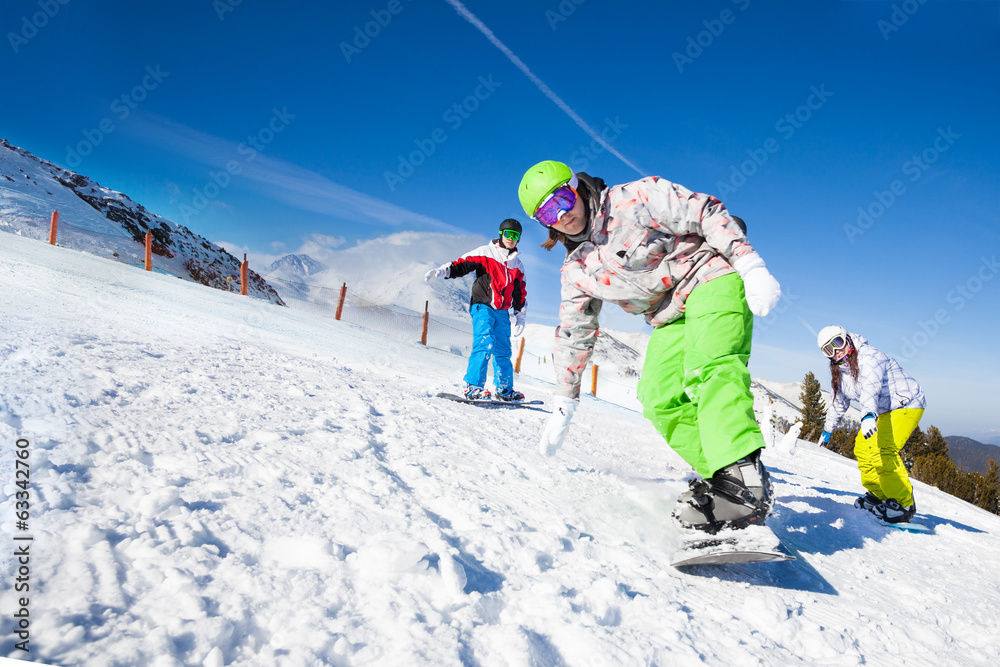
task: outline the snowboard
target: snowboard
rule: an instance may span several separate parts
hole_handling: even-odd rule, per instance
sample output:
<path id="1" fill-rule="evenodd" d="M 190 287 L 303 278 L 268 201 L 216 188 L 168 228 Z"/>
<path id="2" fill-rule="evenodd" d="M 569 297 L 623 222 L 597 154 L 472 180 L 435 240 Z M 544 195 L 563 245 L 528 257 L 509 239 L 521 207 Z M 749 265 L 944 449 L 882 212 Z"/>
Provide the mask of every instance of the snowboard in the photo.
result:
<path id="1" fill-rule="evenodd" d="M 445 392 L 441 392 L 436 395 L 438 397 L 458 402 L 487 407 L 516 408 L 521 408 L 537 410 L 542 410 L 539 406 L 544 404 L 541 400 L 503 401 L 491 399 L 468 399 L 462 396 Z"/>
<path id="2" fill-rule="evenodd" d="M 899 523 L 891 523 L 883 521 L 877 517 L 875 517 L 876 522 L 883 526 L 906 532 L 919 533 L 924 533 L 928 534 L 933 533 L 933 529 L 925 525 L 918 523 L 907 522 Z"/>
<path id="3" fill-rule="evenodd" d="M 734 564 L 796 560 L 795 556 L 788 552 L 771 529 L 764 526 L 752 526 L 739 530 L 723 530 L 714 535 L 699 531 L 686 531 L 679 548 L 675 553 L 670 564 L 676 568 L 699 565 L 711 565 Z"/>

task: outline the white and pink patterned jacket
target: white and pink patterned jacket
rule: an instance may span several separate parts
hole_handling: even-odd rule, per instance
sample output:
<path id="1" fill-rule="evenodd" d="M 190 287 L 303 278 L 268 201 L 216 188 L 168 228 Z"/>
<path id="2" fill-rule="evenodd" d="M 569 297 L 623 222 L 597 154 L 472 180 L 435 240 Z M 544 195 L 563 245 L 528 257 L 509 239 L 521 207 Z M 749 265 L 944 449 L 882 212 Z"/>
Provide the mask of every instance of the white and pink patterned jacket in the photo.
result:
<path id="1" fill-rule="evenodd" d="M 712 279 L 734 272 L 730 260 L 756 253 L 721 201 L 655 176 L 608 188 L 599 179 L 577 174 L 594 194 L 589 199 L 592 222 L 588 241 L 569 245 L 561 272 L 560 325 L 557 329 L 554 359 L 557 375 L 557 394 L 578 398 L 583 371 L 591 358 L 598 331 L 598 318 L 603 302 L 614 302 L 627 312 L 644 315 L 648 323 L 657 327 L 683 317 L 686 299 L 694 288 Z"/>

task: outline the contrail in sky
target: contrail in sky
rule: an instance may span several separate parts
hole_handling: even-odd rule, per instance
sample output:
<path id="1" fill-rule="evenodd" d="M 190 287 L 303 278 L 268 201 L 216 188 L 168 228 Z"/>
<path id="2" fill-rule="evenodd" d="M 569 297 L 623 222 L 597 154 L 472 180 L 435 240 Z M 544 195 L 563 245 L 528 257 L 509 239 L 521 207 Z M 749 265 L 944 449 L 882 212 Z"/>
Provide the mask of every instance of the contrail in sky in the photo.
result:
<path id="1" fill-rule="evenodd" d="M 469 22 L 487 37 L 517 67 L 550 99 L 561 109 L 582 129 L 598 143 L 641 176 L 646 176 L 647 172 L 640 169 L 625 157 L 605 140 L 601 135 L 592 128 L 571 108 L 521 61 L 505 44 L 500 41 L 486 25 L 474 15 L 458 0 L 445 0 L 455 9 L 457 13 Z"/>

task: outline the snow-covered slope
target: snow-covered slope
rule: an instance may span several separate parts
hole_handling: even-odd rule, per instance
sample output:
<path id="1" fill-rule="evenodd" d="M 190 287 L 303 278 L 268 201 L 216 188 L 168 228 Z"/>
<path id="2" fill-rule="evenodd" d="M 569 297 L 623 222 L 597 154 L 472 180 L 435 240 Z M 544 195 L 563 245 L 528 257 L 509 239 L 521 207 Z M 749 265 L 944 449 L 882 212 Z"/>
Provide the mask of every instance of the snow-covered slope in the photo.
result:
<path id="1" fill-rule="evenodd" d="M 0 506 L 0 628 L 5 654 L 60 665 L 544 665 L 996 665 L 1000 659 L 1000 635 L 993 614 L 1000 602 L 1000 518 L 916 482 L 918 517 L 934 534 L 913 535 L 880 526 L 850 505 L 861 487 L 854 463 L 808 443 L 778 437 L 765 453 L 779 499 L 770 524 L 799 560 L 785 563 L 676 571 L 667 564 L 678 537 L 668 513 L 690 473 L 637 413 L 585 396 L 562 452 L 542 459 L 534 446 L 548 414 L 526 410 L 492 411 L 433 398 L 461 377 L 465 359 L 290 308 L 283 308 L 7 234 L 0 246 L 0 474 L 6 498 Z M 13 537 L 30 536 L 29 656 L 14 648 L 15 615 Z M 30 472 L 27 531 L 16 526 L 15 441 L 26 439 Z M 519 385 L 530 398 L 549 399 L 550 384 L 522 376 Z"/>
<path id="2" fill-rule="evenodd" d="M 50 217 L 53 211 L 60 212 L 57 244 L 135 265 L 143 263 L 146 232 L 152 233 L 153 266 L 156 270 L 226 291 L 239 291 L 240 260 L 186 228 L 154 214 L 122 193 L 104 187 L 82 175 L 58 167 L 0 139 L 0 230 L 37 239 L 48 239 Z M 252 269 L 248 274 L 248 294 L 281 304 L 279 294 Z"/>

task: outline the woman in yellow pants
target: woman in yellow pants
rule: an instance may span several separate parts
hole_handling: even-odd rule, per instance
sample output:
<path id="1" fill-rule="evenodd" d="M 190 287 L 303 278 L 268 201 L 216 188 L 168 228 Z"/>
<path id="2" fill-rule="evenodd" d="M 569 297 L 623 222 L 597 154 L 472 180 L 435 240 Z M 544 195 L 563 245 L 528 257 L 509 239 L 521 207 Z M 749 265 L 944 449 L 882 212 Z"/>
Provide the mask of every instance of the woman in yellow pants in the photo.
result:
<path id="1" fill-rule="evenodd" d="M 830 362 L 833 401 L 828 411 L 821 442 L 826 443 L 853 399 L 858 401 L 865 413 L 855 440 L 855 452 L 866 493 L 855 501 L 855 507 L 870 511 L 882 520 L 892 523 L 909 522 L 916 510 L 911 483 L 899 452 L 917 426 L 926 406 L 925 397 L 918 383 L 891 357 L 872 346 L 861 336 L 835 325 L 826 327 L 818 335 L 818 345 Z"/>

